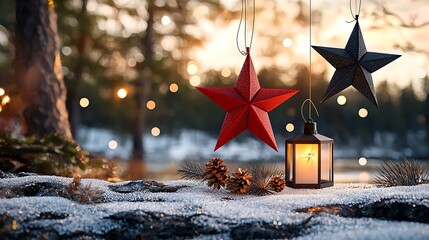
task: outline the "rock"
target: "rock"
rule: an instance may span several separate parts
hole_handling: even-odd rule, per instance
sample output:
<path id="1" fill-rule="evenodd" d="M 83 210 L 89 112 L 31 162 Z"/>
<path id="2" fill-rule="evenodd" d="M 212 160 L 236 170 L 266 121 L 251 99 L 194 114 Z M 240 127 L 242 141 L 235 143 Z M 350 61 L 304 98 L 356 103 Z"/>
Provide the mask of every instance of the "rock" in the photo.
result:
<path id="1" fill-rule="evenodd" d="M 161 183 L 154 181 L 150 181 L 141 180 L 137 181 L 133 181 L 126 184 L 120 185 L 113 185 L 109 186 L 110 190 L 120 193 L 128 193 L 140 191 L 161 192 L 175 192 L 180 189 L 185 187 L 187 186 L 168 186 L 162 183 Z"/>
<path id="2" fill-rule="evenodd" d="M 297 224 L 284 224 L 280 223 L 274 224 L 275 223 L 257 222 L 249 223 L 238 226 L 232 229 L 231 233 L 231 237 L 238 240 L 245 239 L 277 239 L 292 238 L 297 237 L 303 235 L 304 231 L 310 227 L 311 227 L 310 221 L 313 217 L 309 217 L 301 223 Z"/>
<path id="3" fill-rule="evenodd" d="M 34 176 L 38 175 L 36 173 L 26 172 L 20 172 L 16 173 L 4 172 L 1 170 L 0 171 L 0 179 L 3 178 L 10 178 L 21 177 L 30 176 Z"/>
<path id="4" fill-rule="evenodd" d="M 333 214 L 344 217 L 359 218 L 363 217 L 380 219 L 384 220 L 405 221 L 427 223 L 429 223 L 429 205 L 424 203 L 424 199 L 419 202 L 418 201 L 412 202 L 406 202 L 395 199 L 382 199 L 382 200 L 366 204 L 338 205 L 332 205 L 299 209 L 296 212 L 302 212 L 318 214 L 324 213 Z"/>

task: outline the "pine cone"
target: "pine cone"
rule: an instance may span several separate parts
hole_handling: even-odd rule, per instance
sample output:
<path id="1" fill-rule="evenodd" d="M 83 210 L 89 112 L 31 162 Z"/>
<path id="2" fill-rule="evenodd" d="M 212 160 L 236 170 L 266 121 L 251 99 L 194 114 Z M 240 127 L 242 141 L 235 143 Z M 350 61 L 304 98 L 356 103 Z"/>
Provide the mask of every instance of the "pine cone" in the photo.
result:
<path id="1" fill-rule="evenodd" d="M 243 194 L 247 192 L 249 187 L 251 183 L 250 180 L 252 176 L 247 170 L 243 170 L 239 168 L 228 178 L 227 183 L 227 190 L 231 191 L 233 193 L 238 193 Z"/>
<path id="2" fill-rule="evenodd" d="M 225 164 L 223 159 L 219 158 L 213 158 L 208 162 L 207 162 L 205 167 L 204 174 L 204 180 L 208 180 L 207 184 L 209 187 L 213 187 L 213 189 L 220 189 L 221 187 L 225 187 L 226 182 L 227 178 L 228 169 Z"/>
<path id="3" fill-rule="evenodd" d="M 280 192 L 285 188 L 286 184 L 286 180 L 276 175 L 272 177 L 271 178 L 268 184 L 269 185 L 269 189 L 274 191 L 276 192 Z"/>

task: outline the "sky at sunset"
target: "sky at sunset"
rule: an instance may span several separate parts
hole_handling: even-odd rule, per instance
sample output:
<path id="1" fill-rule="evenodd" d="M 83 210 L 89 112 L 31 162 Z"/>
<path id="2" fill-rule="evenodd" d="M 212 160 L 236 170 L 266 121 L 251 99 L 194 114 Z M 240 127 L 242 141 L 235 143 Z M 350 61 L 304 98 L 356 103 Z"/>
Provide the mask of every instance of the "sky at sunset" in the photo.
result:
<path id="1" fill-rule="evenodd" d="M 419 28 L 402 28 L 395 26 L 388 26 L 385 21 L 380 19 L 376 20 L 372 15 L 376 13 L 382 14 L 380 4 L 384 5 L 391 11 L 397 14 L 407 22 L 418 24 L 429 21 L 429 2 L 424 0 L 405 1 L 401 0 L 379 1 L 362 1 L 362 8 L 359 21 L 366 45 L 368 51 L 402 54 L 402 57 L 373 74 L 375 84 L 386 79 L 402 88 L 412 83 L 415 89 L 421 89 L 422 79 L 429 73 L 429 54 L 420 52 L 403 52 L 394 45 L 404 45 L 408 42 L 413 43 L 416 48 L 429 52 L 428 36 L 429 32 L 429 25 Z M 256 1 L 256 5 L 264 10 L 258 12 L 256 16 L 255 34 L 252 49 L 252 56 L 257 70 L 273 64 L 282 67 L 287 71 L 291 71 L 295 63 L 309 63 L 309 31 L 308 24 L 300 24 L 293 20 L 298 13 L 297 0 L 277 0 L 276 9 L 284 13 L 284 17 L 275 25 L 270 25 L 279 14 L 270 14 L 269 2 Z M 210 68 L 221 69 L 226 68 L 240 69 L 245 58 L 237 51 L 235 40 L 238 24 L 238 18 L 227 25 L 217 24 L 207 21 L 201 21 L 200 25 L 209 40 L 203 47 L 195 50 L 194 55 L 202 71 Z M 355 23 L 347 23 L 347 21 L 353 20 L 350 13 L 348 0 L 316 0 L 312 2 L 313 20 L 317 17 L 316 11 L 321 13 L 320 21 L 312 24 L 312 44 L 324 46 L 344 48 Z M 335 70 L 314 51 L 312 51 L 313 65 L 314 71 L 328 67 L 328 79 Z M 262 36 L 267 34 L 274 36 L 277 41 L 277 56 L 273 59 L 266 58 L 263 53 L 273 46 L 268 44 Z M 240 5 L 238 0 L 222 0 L 224 4 L 231 9 L 236 9 Z M 387 20 L 392 23 L 398 25 L 398 20 L 389 16 Z M 303 1 L 306 5 L 310 1 Z M 240 37 L 241 46 L 243 41 Z M 287 47 L 283 46 L 284 42 Z"/>

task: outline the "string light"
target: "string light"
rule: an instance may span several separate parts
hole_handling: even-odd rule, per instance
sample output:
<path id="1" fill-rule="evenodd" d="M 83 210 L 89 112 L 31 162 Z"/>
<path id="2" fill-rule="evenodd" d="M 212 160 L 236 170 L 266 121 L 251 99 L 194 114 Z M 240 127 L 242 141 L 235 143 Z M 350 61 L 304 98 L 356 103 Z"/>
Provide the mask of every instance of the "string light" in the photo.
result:
<path id="1" fill-rule="evenodd" d="M 123 99 L 128 95 L 128 91 L 124 88 L 120 88 L 117 92 L 117 96 L 122 99 Z"/>
<path id="2" fill-rule="evenodd" d="M 82 108 L 84 108 L 88 107 L 90 103 L 88 98 L 84 97 L 80 99 L 79 103 Z"/>
<path id="3" fill-rule="evenodd" d="M 115 140 L 111 140 L 110 142 L 109 140 L 108 147 L 113 150 L 117 148 L 118 145 L 116 141 Z"/>
<path id="4" fill-rule="evenodd" d="M 169 88 L 170 92 L 175 93 L 179 90 L 179 86 L 175 83 L 171 83 L 173 84 L 170 84 Z"/>
<path id="5" fill-rule="evenodd" d="M 147 109 L 152 110 L 156 108 L 156 105 L 155 101 L 151 100 L 149 100 L 146 105 Z"/>

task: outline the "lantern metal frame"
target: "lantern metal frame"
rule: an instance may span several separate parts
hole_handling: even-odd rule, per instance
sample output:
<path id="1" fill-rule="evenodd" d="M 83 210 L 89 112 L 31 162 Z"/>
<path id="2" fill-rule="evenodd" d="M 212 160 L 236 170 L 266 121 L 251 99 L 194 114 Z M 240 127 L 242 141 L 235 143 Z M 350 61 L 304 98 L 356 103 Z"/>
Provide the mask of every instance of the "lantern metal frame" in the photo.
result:
<path id="1" fill-rule="evenodd" d="M 285 156 L 286 172 L 286 186 L 293 188 L 322 188 L 329 187 L 334 185 L 334 168 L 333 164 L 334 156 L 333 154 L 334 140 L 332 139 L 317 133 L 316 125 L 317 124 L 310 119 L 305 122 L 304 127 L 304 133 L 286 140 L 285 150 L 286 154 Z M 318 148 L 317 150 L 318 152 L 317 159 L 318 163 L 317 172 L 317 183 L 296 183 L 297 165 L 297 158 L 296 145 L 298 144 L 317 144 Z M 329 170 L 329 180 L 322 179 L 322 157 L 328 157 Z M 326 144 L 330 147 L 328 156 L 322 156 L 322 144 Z M 293 149 L 289 149 L 289 144 L 292 144 Z"/>

